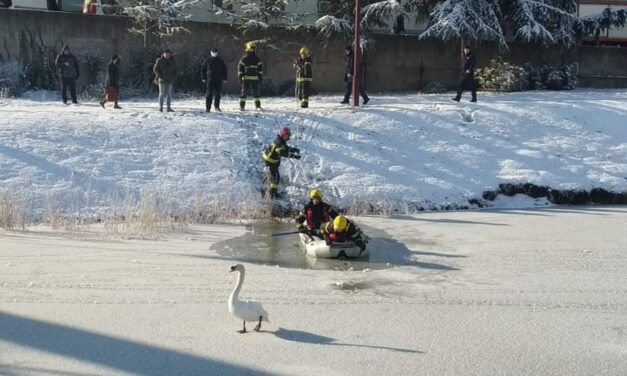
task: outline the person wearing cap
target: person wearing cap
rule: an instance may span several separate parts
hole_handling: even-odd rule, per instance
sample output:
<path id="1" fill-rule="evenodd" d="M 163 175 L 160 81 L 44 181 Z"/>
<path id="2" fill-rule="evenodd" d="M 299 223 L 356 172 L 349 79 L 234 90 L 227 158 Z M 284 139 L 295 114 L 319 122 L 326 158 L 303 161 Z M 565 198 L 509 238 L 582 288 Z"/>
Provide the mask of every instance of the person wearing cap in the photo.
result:
<path id="1" fill-rule="evenodd" d="M 275 140 L 266 148 L 262 154 L 262 160 L 264 161 L 266 168 L 266 182 L 269 186 L 266 194 L 271 198 L 278 198 L 278 190 L 280 178 L 279 169 L 282 157 L 288 158 L 301 159 L 300 150 L 297 148 L 288 147 L 287 142 L 291 136 L 291 130 L 287 127 L 282 127 Z"/>
<path id="2" fill-rule="evenodd" d="M 348 45 L 345 48 L 345 68 L 344 73 L 345 91 L 343 100 L 339 103 L 344 104 L 348 104 L 351 96 L 353 83 L 354 65 L 354 54 L 352 46 Z M 363 105 L 365 105 L 369 102 L 369 98 L 366 92 L 365 92 L 363 80 L 362 81 L 359 88 L 359 92 L 363 99 Z M 363 76 L 363 69 L 362 70 L 362 78 Z M 363 62 L 361 67 L 363 68 Z"/>
<path id="3" fill-rule="evenodd" d="M 252 91 L 254 97 L 254 101 L 256 109 L 261 110 L 260 87 L 262 81 L 263 71 L 262 63 L 260 59 L 256 54 L 256 46 L 252 41 L 245 44 L 245 55 L 240 60 L 238 66 L 238 76 L 241 83 L 241 93 L 239 101 L 240 106 L 240 110 L 244 111 L 246 102 L 247 92 Z"/>
<path id="4" fill-rule="evenodd" d="M 80 74 L 79 65 L 77 60 L 70 50 L 68 45 L 64 45 L 60 53 L 56 58 L 55 62 L 55 66 L 59 72 L 61 80 L 61 95 L 64 104 L 67 104 L 67 91 L 69 88 L 72 103 L 78 104 L 76 92 L 76 81 Z"/>
<path id="5" fill-rule="evenodd" d="M 310 94 L 313 77 L 311 57 L 308 47 L 302 47 L 299 52 L 299 57 L 294 65 L 296 69 L 296 85 L 299 102 L 301 108 L 308 108 Z"/>
<path id="6" fill-rule="evenodd" d="M 476 84 L 475 83 L 474 72 L 476 63 L 474 55 L 473 55 L 469 46 L 464 46 L 463 51 L 464 55 L 462 61 L 460 80 L 456 96 L 451 99 L 458 102 L 461 100 L 461 96 L 464 90 L 470 90 L 472 95 L 471 102 L 476 102 L 477 100 Z"/>
<path id="7" fill-rule="evenodd" d="M 322 192 L 318 189 L 314 189 L 309 192 L 310 201 L 305 205 L 303 210 L 299 213 L 295 219 L 298 224 L 299 222 L 298 230 L 311 236 L 314 232 L 318 232 L 322 224 L 331 220 L 332 220 L 338 216 L 338 212 L 330 205 L 323 201 L 323 197 Z"/>
<path id="8" fill-rule="evenodd" d="M 205 60 L 202 66 L 201 72 L 202 82 L 206 84 L 206 112 L 210 112 L 213 101 L 216 111 L 221 112 L 220 105 L 221 96 L 223 84 L 227 81 L 227 68 L 223 59 L 218 54 L 218 49 L 214 47 L 210 53 L 210 57 Z"/>
<path id="9" fill-rule="evenodd" d="M 339 242 L 346 242 L 351 241 L 360 248 L 360 251 L 364 251 L 366 247 L 366 240 L 364 239 L 364 235 L 360 228 L 353 222 L 342 215 L 338 215 L 331 221 L 323 223 L 321 227 L 321 232 L 324 238 L 328 243 Z"/>
<path id="10" fill-rule="evenodd" d="M 173 85 L 176 74 L 176 65 L 170 49 L 166 49 L 156 61 L 153 70 L 157 82 L 159 87 L 159 110 L 163 111 L 164 98 L 166 102 L 168 112 L 173 112 L 171 105 L 173 90 Z"/>
<path id="11" fill-rule="evenodd" d="M 111 60 L 107 66 L 106 75 L 105 92 L 99 104 L 104 108 L 107 101 L 114 102 L 114 109 L 122 109 L 118 104 L 119 94 L 119 68 L 120 58 L 118 55 L 114 54 L 111 59 Z"/>

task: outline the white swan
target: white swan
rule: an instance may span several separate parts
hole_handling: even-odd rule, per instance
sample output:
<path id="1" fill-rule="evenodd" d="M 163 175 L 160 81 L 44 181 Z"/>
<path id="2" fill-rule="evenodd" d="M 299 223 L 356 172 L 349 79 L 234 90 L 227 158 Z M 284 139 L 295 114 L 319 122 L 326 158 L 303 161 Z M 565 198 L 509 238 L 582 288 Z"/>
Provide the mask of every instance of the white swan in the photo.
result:
<path id="1" fill-rule="evenodd" d="M 245 277 L 245 269 L 242 264 L 238 264 L 231 267 L 230 273 L 235 271 L 239 272 L 237 283 L 229 298 L 228 307 L 231 314 L 240 319 L 243 320 L 243 329 L 239 333 L 246 333 L 246 322 L 258 322 L 254 329 L 256 331 L 260 330 L 262 321 L 269 322 L 268 314 L 262 307 L 260 303 L 252 301 L 241 301 L 238 296 Z"/>

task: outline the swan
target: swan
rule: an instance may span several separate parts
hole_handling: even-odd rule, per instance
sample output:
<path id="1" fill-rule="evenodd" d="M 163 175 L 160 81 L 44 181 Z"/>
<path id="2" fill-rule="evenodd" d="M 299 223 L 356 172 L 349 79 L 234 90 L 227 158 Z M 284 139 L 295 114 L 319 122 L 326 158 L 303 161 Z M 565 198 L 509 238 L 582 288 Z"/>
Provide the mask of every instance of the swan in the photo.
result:
<path id="1" fill-rule="evenodd" d="M 260 330 L 262 321 L 269 322 L 268 318 L 268 314 L 262 307 L 260 303 L 252 301 L 245 301 L 239 300 L 239 293 L 245 277 L 245 268 L 243 264 L 238 264 L 231 267 L 230 272 L 234 272 L 237 271 L 239 273 L 237 283 L 229 298 L 228 305 L 229 312 L 236 317 L 243 320 L 243 329 L 237 332 L 242 333 L 246 333 L 246 321 L 253 322 L 258 322 L 254 328 L 255 332 Z"/>

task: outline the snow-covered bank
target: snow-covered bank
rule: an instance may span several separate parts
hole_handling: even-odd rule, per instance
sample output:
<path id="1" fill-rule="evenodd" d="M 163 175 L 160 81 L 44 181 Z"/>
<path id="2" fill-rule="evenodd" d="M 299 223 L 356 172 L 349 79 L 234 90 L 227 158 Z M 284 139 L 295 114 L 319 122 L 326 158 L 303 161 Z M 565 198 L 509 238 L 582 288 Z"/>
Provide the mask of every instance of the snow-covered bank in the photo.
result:
<path id="1" fill-rule="evenodd" d="M 234 98 L 226 98 L 223 114 L 203 113 L 203 100 L 175 101 L 173 114 L 159 113 L 153 100 L 125 102 L 121 111 L 102 110 L 95 102 L 69 107 L 33 92 L 28 99 L 8 100 L 0 105 L 0 184 L 6 195 L 24 201 L 30 213 L 39 214 L 51 203 L 67 214 L 112 215 L 130 201 L 149 200 L 163 212 L 178 213 L 187 209 L 208 206 L 234 206 L 245 201 L 247 207 L 259 204 L 260 152 L 282 126 L 291 126 L 296 136 L 290 143 L 302 149 L 302 161 L 286 160 L 281 170 L 290 203 L 301 203 L 310 187 L 321 187 L 329 201 L 342 208 L 366 201 L 384 211 L 453 208 L 484 204 L 483 192 L 496 191 L 501 183 L 528 184 L 560 190 L 590 190 L 597 188 L 619 193 L 627 191 L 627 91 L 576 91 L 568 92 L 532 92 L 481 96 L 478 104 L 450 102 L 450 95 L 374 96 L 370 104 L 355 111 L 337 104 L 338 97 L 315 97 L 309 110 L 298 110 L 293 98 L 263 99 L 264 113 L 238 112 Z"/>
<path id="2" fill-rule="evenodd" d="M 252 374 L 295 375 L 625 375 L 627 371 L 627 255 L 624 248 L 627 243 L 627 206 L 597 207 L 558 207 L 524 210 L 426 213 L 401 219 L 357 218 L 358 222 L 372 229 L 373 244 L 388 244 L 392 240 L 408 248 L 407 264 L 368 270 L 351 270 L 336 260 L 337 269 L 314 270 L 276 266 L 268 231 L 263 242 L 245 245 L 268 257 L 266 262 L 246 263 L 247 273 L 241 296 L 261 302 L 269 312 L 271 321 L 261 333 L 237 334 L 242 324 L 228 313 L 226 302 L 235 282 L 228 272 L 235 261 L 212 250 L 216 244 L 252 231 L 242 226 L 197 226 L 184 233 L 167 234 L 162 241 L 106 240 L 96 231 L 60 235 L 41 228 L 26 233 L 0 232 L 0 375 L 229 375 Z M 371 248 L 371 253 L 385 259 L 388 248 Z M 305 257 L 296 246 L 291 251 Z"/>

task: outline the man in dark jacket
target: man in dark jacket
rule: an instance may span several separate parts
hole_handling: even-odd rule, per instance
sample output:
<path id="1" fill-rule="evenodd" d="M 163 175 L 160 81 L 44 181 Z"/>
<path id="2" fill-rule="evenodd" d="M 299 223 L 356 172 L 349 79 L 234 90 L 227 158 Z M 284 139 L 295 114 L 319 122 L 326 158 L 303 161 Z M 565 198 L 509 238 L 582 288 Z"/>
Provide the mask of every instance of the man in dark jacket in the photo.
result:
<path id="1" fill-rule="evenodd" d="M 114 108 L 118 109 L 122 108 L 118 105 L 119 93 L 119 64 L 120 60 L 119 56 L 114 54 L 111 59 L 111 60 L 107 66 L 106 77 L 105 92 L 99 104 L 104 108 L 107 101 L 114 102 Z"/>
<path id="2" fill-rule="evenodd" d="M 313 78 L 312 65 L 310 53 L 307 47 L 302 47 L 299 52 L 299 57 L 294 66 L 296 69 L 296 80 L 297 94 L 301 108 L 308 108 L 309 98 Z"/>
<path id="3" fill-rule="evenodd" d="M 213 48 L 210 53 L 211 56 L 204 61 L 201 72 L 202 81 L 207 84 L 206 97 L 206 112 L 210 112 L 212 102 L 215 97 L 215 107 L 216 111 L 221 112 L 220 106 L 220 102 L 223 83 L 227 82 L 227 69 L 224 60 L 218 56 L 218 52 L 217 48 Z"/>
<path id="4" fill-rule="evenodd" d="M 348 45 L 345 49 L 345 65 L 344 76 L 345 88 L 344 99 L 339 103 L 344 104 L 348 104 L 351 96 L 353 83 L 354 65 L 354 54 L 352 46 Z M 359 92 L 363 99 L 363 104 L 365 105 L 369 102 L 369 98 L 367 94 L 363 88 L 363 79 L 359 88 Z M 362 67 L 362 78 L 363 76 L 363 65 Z"/>
<path id="5" fill-rule="evenodd" d="M 153 70 L 155 75 L 155 79 L 158 81 L 159 89 L 159 110 L 163 111 L 164 98 L 165 100 L 166 98 L 167 112 L 174 112 L 171 108 L 171 102 L 173 90 L 173 85 L 176 74 L 176 65 L 171 52 L 168 48 L 156 61 Z"/>
<path id="6" fill-rule="evenodd" d="M 60 54 L 56 57 L 55 64 L 56 67 L 59 72 L 61 80 L 61 92 L 63 103 L 67 105 L 67 89 L 69 88 L 72 103 L 77 104 L 76 87 L 76 79 L 78 79 L 80 72 L 77 60 L 71 52 L 68 45 L 64 45 Z"/>
<path id="7" fill-rule="evenodd" d="M 338 212 L 333 207 L 327 203 L 323 202 L 322 192 L 318 189 L 314 189 L 309 192 L 310 201 L 304 206 L 304 210 L 300 212 L 296 218 L 296 222 L 299 223 L 298 230 L 311 236 L 312 235 L 319 230 L 322 224 L 331 220 L 338 216 Z"/>
<path id="8" fill-rule="evenodd" d="M 261 59 L 256 54 L 256 45 L 252 42 L 247 42 L 245 48 L 245 55 L 240 60 L 238 66 L 238 76 L 241 83 L 240 108 L 243 112 L 246 103 L 247 91 L 252 90 L 256 109 L 261 110 L 260 91 L 260 86 L 262 81 L 263 71 Z"/>
<path id="9" fill-rule="evenodd" d="M 266 191 L 270 198 L 277 198 L 277 195 L 280 178 L 279 169 L 282 157 L 300 159 L 300 150 L 297 148 L 288 147 L 287 142 L 291 136 L 291 130 L 287 127 L 283 127 L 280 131 L 273 143 L 268 146 L 262 154 L 262 158 L 267 168 L 267 183 L 270 189 Z"/>
<path id="10" fill-rule="evenodd" d="M 452 98 L 455 101 L 459 102 L 462 94 L 464 90 L 471 90 L 471 96 L 472 94 L 471 102 L 476 102 L 477 98 L 476 87 L 474 75 L 475 65 L 476 64 L 474 55 L 471 52 L 470 47 L 466 46 L 463 48 L 464 56 L 462 61 L 460 81 L 456 97 Z"/>

